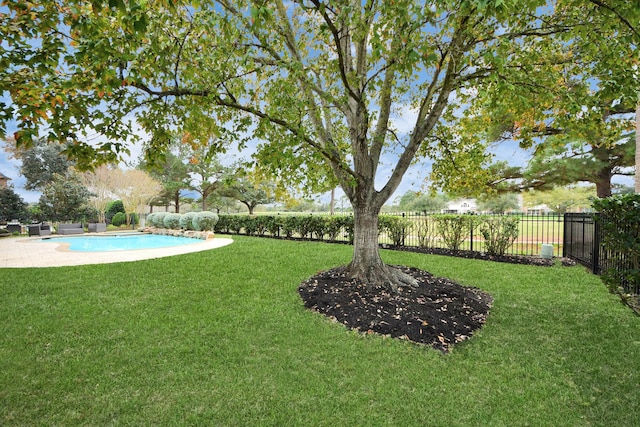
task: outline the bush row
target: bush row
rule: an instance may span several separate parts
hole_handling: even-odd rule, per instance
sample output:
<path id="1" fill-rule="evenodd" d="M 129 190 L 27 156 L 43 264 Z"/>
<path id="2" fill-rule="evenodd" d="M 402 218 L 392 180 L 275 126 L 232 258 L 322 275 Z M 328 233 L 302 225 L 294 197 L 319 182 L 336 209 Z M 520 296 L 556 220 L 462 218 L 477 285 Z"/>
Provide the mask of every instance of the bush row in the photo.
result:
<path id="1" fill-rule="evenodd" d="M 153 213 L 147 215 L 146 220 L 148 226 L 177 230 L 210 231 L 214 230 L 219 218 L 217 214 L 209 211 L 204 211 L 200 212 L 191 212 L 183 214 L 163 212 Z"/>
<path id="2" fill-rule="evenodd" d="M 263 236 L 268 233 L 273 236 L 312 238 L 322 240 L 327 236 L 329 241 L 339 240 L 339 237 L 344 237 L 351 242 L 353 241 L 353 234 L 354 220 L 352 216 L 327 216 L 319 215 L 299 216 L 261 215 L 257 216 L 237 215 L 221 215 L 215 229 L 216 232 L 241 234 L 242 230 L 245 234 Z"/>
<path id="3" fill-rule="evenodd" d="M 509 216 L 480 216 L 443 214 L 422 218 L 417 221 L 394 215 L 380 215 L 378 225 L 379 233 L 386 233 L 393 245 L 402 246 L 409 235 L 416 235 L 420 246 L 426 248 L 435 247 L 436 242 L 442 242 L 449 249 L 458 250 L 464 240 L 470 236 L 472 230 L 478 230 L 485 240 L 485 252 L 494 255 L 504 255 L 506 251 L 513 243 L 518 236 L 519 217 Z M 335 216 L 315 215 L 298 216 L 264 215 L 253 216 L 243 215 L 220 215 L 215 228 L 215 232 L 263 236 L 267 234 L 274 236 L 308 238 L 333 241 L 347 239 L 351 244 L 353 240 L 354 216 L 339 215 Z"/>

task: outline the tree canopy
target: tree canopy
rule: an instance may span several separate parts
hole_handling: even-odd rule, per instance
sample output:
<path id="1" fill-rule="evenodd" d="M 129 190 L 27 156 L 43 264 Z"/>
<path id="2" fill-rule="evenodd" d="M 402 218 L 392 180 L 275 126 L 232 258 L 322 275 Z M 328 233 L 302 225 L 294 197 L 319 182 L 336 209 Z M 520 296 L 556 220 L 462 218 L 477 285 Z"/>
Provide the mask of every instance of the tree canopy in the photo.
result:
<path id="1" fill-rule="evenodd" d="M 0 221 L 6 222 L 14 219 L 25 220 L 29 217 L 29 212 L 27 208 L 27 205 L 24 201 L 15 191 L 10 185 L 5 187 L 0 187 Z"/>
<path id="2" fill-rule="evenodd" d="M 639 34 L 633 25 L 640 21 L 640 8 L 630 2 L 613 0 L 601 1 L 567 1 L 556 1 L 553 18 L 566 29 L 553 38 L 528 39 L 520 52 L 528 57 L 523 66 L 506 67 L 502 81 L 484 80 L 477 88 L 477 92 L 466 111 L 467 118 L 459 122 L 462 138 L 477 149 L 463 152 L 458 162 L 466 167 L 464 179 L 446 174 L 448 165 L 436 166 L 436 180 L 449 188 L 478 189 L 475 177 L 500 190 L 548 189 L 554 186 L 584 181 L 596 184 L 599 198 L 611 195 L 611 176 L 627 173 L 624 167 L 634 166 L 635 147 L 630 139 L 633 122 L 631 115 L 637 108 L 640 92 L 637 82 L 640 62 Z M 492 142 L 504 139 L 517 140 L 522 148 L 535 148 L 532 160 L 527 168 L 513 167 L 518 165 L 491 164 L 494 146 Z M 482 169 L 483 174 L 474 173 L 474 169 Z"/>
<path id="3" fill-rule="evenodd" d="M 92 194 L 82 183 L 79 177 L 73 173 L 69 173 L 65 175 L 54 174 L 51 182 L 44 185 L 39 202 L 40 209 L 43 216 L 52 221 L 72 221 L 76 222 L 85 221 L 89 218 L 97 217 L 97 213 L 89 204 L 89 200 Z"/>
<path id="4" fill-rule="evenodd" d="M 354 256 L 348 271 L 368 283 L 389 285 L 394 289 L 407 277 L 383 264 L 377 246 L 377 214 L 398 186 L 417 155 L 448 160 L 454 167 L 455 153 L 473 150 L 450 138 L 449 124 L 456 119 L 458 105 L 468 100 L 480 80 L 505 88 L 507 72 L 520 66 L 524 72 L 531 62 L 528 39 L 542 40 L 567 31 L 568 23 L 550 17 L 558 11 L 541 0 L 442 0 L 424 3 L 407 0 L 256 2 L 240 0 L 200 1 L 50 1 L 6 2 L 9 12 L 0 27 L 3 38 L 0 89 L 9 94 L 12 104 L 0 107 L 0 122 L 18 119 L 17 142 L 24 145 L 43 132 L 50 141 L 68 141 L 66 152 L 77 159 L 80 167 L 115 159 L 136 135 L 131 119 L 151 137 L 147 151 L 151 161 L 156 153 L 165 152 L 177 133 L 184 145 L 203 146 L 214 138 L 220 151 L 227 143 L 245 144 L 251 137 L 261 140 L 257 157 L 285 172 L 289 180 L 301 182 L 319 175 L 313 170 L 329 170 L 349 199 L 355 213 Z M 92 132 L 104 136 L 108 142 L 87 142 Z M 400 118 L 410 124 L 401 129 Z"/>

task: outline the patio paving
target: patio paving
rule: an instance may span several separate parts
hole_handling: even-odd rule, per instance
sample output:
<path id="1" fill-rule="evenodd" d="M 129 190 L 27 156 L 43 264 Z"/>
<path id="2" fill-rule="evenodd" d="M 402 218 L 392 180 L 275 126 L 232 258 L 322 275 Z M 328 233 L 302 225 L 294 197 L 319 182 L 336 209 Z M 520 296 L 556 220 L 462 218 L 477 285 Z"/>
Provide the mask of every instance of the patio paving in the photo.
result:
<path id="1" fill-rule="evenodd" d="M 0 238 L 0 268 L 16 268 L 49 267 L 126 262 L 157 258 L 209 250 L 225 246 L 232 243 L 233 239 L 216 237 L 193 244 L 162 248 L 104 252 L 80 252 L 67 250 L 64 244 L 56 243 L 54 238 L 43 242 L 40 237 L 34 237 L 8 238 Z"/>

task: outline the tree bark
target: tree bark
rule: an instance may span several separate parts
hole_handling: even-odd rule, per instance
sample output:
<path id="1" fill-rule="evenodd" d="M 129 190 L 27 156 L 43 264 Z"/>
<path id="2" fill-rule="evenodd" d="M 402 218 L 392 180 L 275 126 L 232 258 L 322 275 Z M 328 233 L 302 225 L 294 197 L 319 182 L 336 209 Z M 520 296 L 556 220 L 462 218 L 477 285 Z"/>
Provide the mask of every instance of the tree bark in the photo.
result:
<path id="1" fill-rule="evenodd" d="M 597 198 L 606 198 L 612 196 L 612 186 L 611 184 L 612 172 L 610 168 L 605 168 L 597 172 L 595 179 Z"/>
<path id="2" fill-rule="evenodd" d="M 386 265 L 381 258 L 379 251 L 378 238 L 378 216 L 380 209 L 365 203 L 354 204 L 354 252 L 352 260 L 347 269 L 351 277 L 360 279 L 372 288 L 383 287 L 393 292 L 398 292 L 400 285 L 417 286 L 416 280 L 392 266 Z"/>
<path id="3" fill-rule="evenodd" d="M 176 191 L 176 193 L 174 195 L 175 213 L 180 213 L 180 192 L 178 191 Z"/>

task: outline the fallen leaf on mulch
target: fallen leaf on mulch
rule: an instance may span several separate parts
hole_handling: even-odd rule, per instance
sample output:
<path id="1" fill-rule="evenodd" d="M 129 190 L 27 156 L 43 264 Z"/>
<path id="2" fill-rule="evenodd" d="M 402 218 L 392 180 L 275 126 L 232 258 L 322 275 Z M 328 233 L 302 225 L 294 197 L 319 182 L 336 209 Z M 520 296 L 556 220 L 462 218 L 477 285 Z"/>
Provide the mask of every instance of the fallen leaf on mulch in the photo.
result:
<path id="1" fill-rule="evenodd" d="M 344 266 L 317 274 L 300 285 L 298 291 L 306 307 L 336 320 L 351 329 L 366 333 L 374 333 L 412 341 L 430 346 L 445 353 L 449 352 L 454 344 L 469 338 L 473 333 L 485 323 L 493 301 L 492 297 L 479 289 L 460 285 L 448 279 L 435 277 L 430 273 L 415 268 L 396 266 L 419 281 L 418 288 L 400 287 L 399 292 L 391 292 L 384 288 L 373 288 L 346 276 Z"/>

